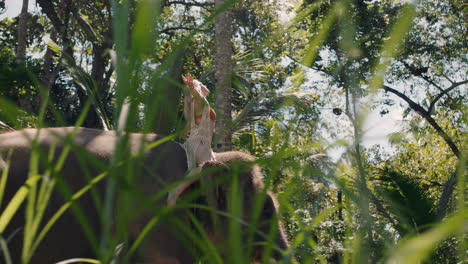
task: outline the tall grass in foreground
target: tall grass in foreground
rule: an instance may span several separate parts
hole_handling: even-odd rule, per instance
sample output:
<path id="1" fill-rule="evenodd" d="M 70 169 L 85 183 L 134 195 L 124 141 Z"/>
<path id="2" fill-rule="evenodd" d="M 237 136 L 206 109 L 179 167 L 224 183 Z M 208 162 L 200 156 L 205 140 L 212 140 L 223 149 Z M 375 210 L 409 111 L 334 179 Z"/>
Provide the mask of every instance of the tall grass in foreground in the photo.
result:
<path id="1" fill-rule="evenodd" d="M 241 191 L 236 177 L 227 177 L 232 180 L 229 196 L 228 213 L 219 212 L 210 207 L 187 203 L 178 207 L 209 212 L 220 221 L 228 222 L 228 230 L 223 230 L 225 251 L 219 252 L 203 229 L 203 224 L 192 215 L 195 225 L 188 226 L 174 216 L 174 208 L 162 208 L 152 211 L 151 219 L 135 241 L 129 239 L 128 224 L 139 212 L 135 212 L 134 204 L 139 202 L 139 190 L 129 187 L 137 177 L 133 174 L 142 162 L 138 155 L 130 154 L 127 139 L 124 132 L 137 130 L 142 119 L 156 121 L 159 115 L 157 105 L 164 105 L 169 108 L 162 110 L 177 113 L 179 105 L 166 105 L 165 94 L 147 92 L 144 97 L 137 93 L 149 77 L 157 92 L 164 91 L 164 85 L 180 84 L 178 71 L 174 69 L 191 36 L 181 41 L 164 63 L 155 68 L 151 76 L 145 76 L 142 69 L 158 36 L 152 27 L 161 11 L 159 1 L 138 0 L 134 26 L 129 26 L 130 9 L 128 1 L 112 1 L 114 38 L 113 61 L 116 79 L 114 116 L 112 120 L 102 117 L 118 134 L 117 146 L 113 158 L 100 175 L 86 175 L 89 183 L 77 192 L 73 192 L 57 177 L 64 160 L 74 146 L 68 139 L 66 148 L 60 153 L 40 153 L 36 143 L 31 157 L 29 179 L 10 201 L 5 201 L 0 218 L 0 233 L 3 232 L 20 206 L 25 206 L 24 244 L 22 251 L 22 263 L 26 264 L 47 232 L 54 227 L 56 220 L 67 210 L 72 210 L 99 259 L 75 259 L 65 263 L 112 263 L 117 249 L 123 242 L 128 254 L 121 256 L 124 262 L 128 261 L 151 231 L 166 221 L 172 221 L 187 242 L 187 246 L 195 248 L 200 254 L 199 263 L 248 263 L 253 253 L 252 246 L 245 250 L 242 231 L 247 226 L 249 242 L 259 231 L 259 222 L 246 223 L 241 218 L 242 204 L 238 198 Z M 374 243 L 372 236 L 386 230 L 379 230 L 371 213 L 373 206 L 369 188 L 369 173 L 365 168 L 360 145 L 362 138 L 362 124 L 367 114 L 358 109 L 357 102 L 350 101 L 348 114 L 353 124 L 354 133 L 353 162 L 350 166 L 356 177 L 350 180 L 328 175 L 319 175 L 333 180 L 346 199 L 321 211 L 307 224 L 297 221 L 290 249 L 283 253 L 283 263 L 327 263 L 331 259 L 322 252 L 325 246 L 317 243 L 317 233 L 314 228 L 327 224 L 342 210 L 340 237 L 343 241 L 343 247 L 335 261 L 341 263 L 418 263 L 428 258 L 441 241 L 455 235 L 460 243 L 459 259 L 463 260 L 466 253 L 465 230 L 467 214 L 464 197 L 465 193 L 464 164 L 460 165 L 457 187 L 457 212 L 419 234 L 409 234 L 396 240 L 383 238 L 380 244 Z M 380 53 L 382 62 L 374 66 L 373 76 L 368 83 L 372 97 L 383 83 L 383 77 L 391 59 L 397 55 L 404 36 L 409 31 L 414 13 L 414 6 L 409 4 L 402 9 L 399 20 L 394 25 Z M 310 40 L 310 46 L 305 55 L 303 63 L 308 66 L 314 61 L 329 32 L 335 18 L 341 15 L 347 1 L 338 1 L 324 20 L 322 30 Z M 267 186 L 273 186 L 275 175 L 281 173 L 281 162 L 290 156 L 287 139 L 271 156 L 259 159 L 259 163 L 267 173 L 264 178 Z M 94 234 L 90 221 L 76 202 L 90 191 L 97 207 L 102 209 L 100 220 L 103 232 Z M 286 224 L 305 217 L 287 199 L 289 186 L 285 186 L 279 202 Z M 68 200 L 49 220 L 43 217 L 53 189 L 59 190 Z M 88 90 L 90 98 L 76 126 L 81 124 L 88 107 L 103 107 L 92 97 L 93 85 L 84 81 L 80 83 Z M 266 254 L 262 262 L 268 264 L 268 258 L 276 249 L 272 243 L 273 231 L 268 234 L 260 234 L 267 237 Z M 287 164 L 291 174 L 299 175 L 308 169 L 300 162 Z M 8 252 L 8 237 L 0 237 L 0 246 L 6 263 L 11 263 Z M 164 199 L 172 185 L 148 198 L 148 205 L 158 199 Z M 271 142 L 282 142 L 290 132 L 287 127 L 273 137 Z M 0 186 L 0 199 L 3 193 L 5 184 L 8 179 L 8 169 L 1 173 Z M 106 178 L 105 193 L 98 193 L 94 186 Z M 145 116 L 140 118 L 139 104 L 145 104 L 150 110 L 144 112 Z M 87 73 L 75 71 L 77 83 Z M 84 153 L 79 153 L 84 162 L 94 158 Z M 172 139 L 179 134 L 177 121 L 174 126 Z M 46 164 L 46 171 L 38 173 L 38 164 Z M 206 28 L 214 21 L 214 16 L 207 19 Z M 253 215 L 259 215 L 259 206 L 255 206 Z M 266 42 L 271 43 L 279 37 L 274 35 Z M 51 157 L 59 155 L 59 162 L 53 162 Z M 263 198 L 261 193 L 256 199 L 258 204 Z M 145 125 L 145 129 L 150 131 L 151 125 Z"/>

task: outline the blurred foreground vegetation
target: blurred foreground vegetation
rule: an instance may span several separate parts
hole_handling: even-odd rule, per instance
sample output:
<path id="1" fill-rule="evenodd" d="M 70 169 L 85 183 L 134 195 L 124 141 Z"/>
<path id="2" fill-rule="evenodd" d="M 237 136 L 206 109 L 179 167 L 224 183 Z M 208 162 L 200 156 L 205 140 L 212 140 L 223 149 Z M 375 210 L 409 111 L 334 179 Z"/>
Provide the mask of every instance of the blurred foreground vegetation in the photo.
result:
<path id="1" fill-rule="evenodd" d="M 291 239 L 291 247 L 284 262 L 315 263 L 463 263 L 467 258 L 466 226 L 467 222 L 466 194 L 467 64 L 467 4 L 460 0 L 395 1 L 387 0 L 270 1 L 239 0 L 223 2 L 219 10 L 231 12 L 232 72 L 228 72 L 232 89 L 231 109 L 232 119 L 218 114 L 219 119 L 227 119 L 234 149 L 246 151 L 258 157 L 265 177 L 279 198 L 284 224 Z M 125 98 L 131 105 L 125 131 L 151 132 L 168 135 L 178 132 L 183 126 L 180 74 L 191 72 L 211 89 L 210 100 L 216 109 L 216 46 L 220 44 L 214 39 L 217 12 L 213 1 L 99 0 L 38 0 L 34 12 L 0 21 L 0 121 L 14 128 L 76 125 L 83 114 L 82 126 L 109 129 L 116 128 Z M 372 111 L 401 118 L 399 131 L 390 135 L 388 146 L 362 146 L 366 141 L 364 123 Z M 4 12 L 12 1 L 0 1 L 0 12 Z M 19 39 L 19 30 L 24 30 L 25 39 Z M 25 45 L 25 53 L 17 51 L 21 44 Z"/>

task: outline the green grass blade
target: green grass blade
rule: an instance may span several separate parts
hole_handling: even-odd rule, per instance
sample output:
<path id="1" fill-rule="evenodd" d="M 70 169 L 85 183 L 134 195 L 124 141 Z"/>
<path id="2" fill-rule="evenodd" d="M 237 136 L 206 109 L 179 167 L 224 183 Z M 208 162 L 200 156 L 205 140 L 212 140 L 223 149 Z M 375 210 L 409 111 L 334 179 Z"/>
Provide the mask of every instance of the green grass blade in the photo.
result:
<path id="1" fill-rule="evenodd" d="M 3 253 L 5 264 L 11 264 L 13 263 L 11 259 L 10 253 L 8 247 L 7 242 L 2 235 L 1 237 L 0 235 L 0 248 L 2 253 Z"/>
<path id="2" fill-rule="evenodd" d="M 32 187 L 35 186 L 41 177 L 40 175 L 36 175 L 29 178 L 24 185 L 20 187 L 20 188 L 13 197 L 10 201 L 5 209 L 0 216 L 0 233 L 3 233 L 13 217 L 21 205 L 28 195 L 29 192 Z"/>
<path id="3" fill-rule="evenodd" d="M 414 16 L 416 15 L 416 6 L 412 4 L 405 4 L 396 23 L 394 24 L 386 42 L 385 43 L 380 53 L 381 55 L 378 65 L 374 68 L 372 78 L 369 82 L 369 87 L 372 94 L 374 94 L 383 84 L 386 71 L 388 67 L 392 62 L 392 59 L 398 55 L 401 49 L 405 36 L 410 30 L 412 26 Z"/>
<path id="4" fill-rule="evenodd" d="M 73 258 L 75 259 L 70 259 L 58 262 L 55 264 L 63 264 L 80 263 L 86 263 L 97 264 L 101 264 L 101 262 L 97 260 L 93 259 L 83 258 Z"/>
<path id="5" fill-rule="evenodd" d="M 48 221 L 41 230 L 41 231 L 36 238 L 32 246 L 32 250 L 35 251 L 45 236 L 53 226 L 58 219 L 72 206 L 72 204 L 89 191 L 93 187 L 107 176 L 108 172 L 104 172 L 97 176 L 89 183 L 73 195 L 70 200 L 61 206 L 56 212 Z"/>
<path id="6" fill-rule="evenodd" d="M 315 59 L 323 44 L 328 36 L 334 22 L 338 13 L 342 8 L 341 3 L 337 2 L 330 10 L 328 14 L 322 24 L 317 34 L 311 38 L 308 45 L 307 50 L 301 63 L 309 67 L 314 63 Z"/>
<path id="7" fill-rule="evenodd" d="M 8 176 L 8 174 L 10 166 L 10 162 L 12 154 L 12 151 L 9 151 L 2 173 L 0 180 L 0 207 L 1 207 L 3 199 L 5 189 Z"/>
<path id="8" fill-rule="evenodd" d="M 386 262 L 388 264 L 408 264 L 419 263 L 428 257 L 439 243 L 450 235 L 456 233 L 461 233 L 467 224 L 467 211 L 466 210 L 461 210 L 455 215 L 447 219 L 437 226 L 422 234 L 402 242 L 398 244 L 396 248 Z"/>

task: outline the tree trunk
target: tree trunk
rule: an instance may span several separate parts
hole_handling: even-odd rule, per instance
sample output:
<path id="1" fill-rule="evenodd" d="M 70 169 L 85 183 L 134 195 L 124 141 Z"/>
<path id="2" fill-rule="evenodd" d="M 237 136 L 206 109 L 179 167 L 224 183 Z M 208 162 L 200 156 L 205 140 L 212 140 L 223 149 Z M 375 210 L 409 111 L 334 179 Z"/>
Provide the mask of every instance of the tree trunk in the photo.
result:
<path id="1" fill-rule="evenodd" d="M 95 83 L 97 88 L 97 92 L 96 96 L 100 96 L 104 93 L 106 84 L 104 82 L 104 76 L 105 70 L 108 64 L 108 57 L 102 54 L 105 54 L 106 47 L 98 43 L 93 43 L 93 60 L 91 73 L 91 77 Z M 100 119 L 98 112 L 92 107 L 87 114 L 83 126 L 91 128 L 103 128 L 103 125 Z"/>
<path id="2" fill-rule="evenodd" d="M 232 104 L 231 100 L 232 94 L 231 78 L 233 66 L 232 57 L 232 44 L 231 40 L 232 34 L 232 18 L 230 9 L 223 6 L 228 1 L 224 0 L 215 0 L 215 9 L 223 8 L 224 10 L 217 15 L 215 22 L 215 68 L 216 88 L 215 107 L 217 114 L 217 119 L 215 129 L 216 132 L 214 138 L 214 149 L 217 151 L 227 151 L 232 149 L 232 126 L 231 128 L 232 118 L 231 114 L 232 110 Z"/>
<path id="3" fill-rule="evenodd" d="M 338 220 L 343 220 L 342 209 L 343 211 L 342 202 L 342 191 L 338 191 L 337 196 L 337 203 L 339 207 L 338 210 Z"/>
<path id="4" fill-rule="evenodd" d="M 22 8 L 21 11 L 17 30 L 18 38 L 17 53 L 16 51 L 17 62 L 20 64 L 24 63 L 26 54 L 26 42 L 27 26 L 28 12 L 28 8 L 29 0 L 23 0 Z"/>
<path id="5" fill-rule="evenodd" d="M 58 74 L 58 71 L 52 69 L 53 61 L 53 51 L 48 46 L 44 56 L 43 71 L 42 82 L 42 86 L 40 89 L 40 100 L 38 104 L 38 111 L 42 105 L 46 103 L 46 102 L 50 96 L 50 91 L 55 79 L 56 74 Z M 45 117 L 49 123 L 53 123 L 55 121 L 53 115 L 49 112 L 47 106 L 46 110 Z M 55 42 L 57 37 L 57 32 L 55 28 L 52 28 L 50 34 L 50 39 Z"/>
<path id="6" fill-rule="evenodd" d="M 68 36 L 69 9 L 69 0 L 63 0 L 58 2 L 58 6 L 56 8 L 53 2 L 48 0 L 36 0 L 36 4 L 40 7 L 42 11 L 49 19 L 53 26 L 50 35 L 50 39 L 62 45 L 65 52 L 73 59 L 73 43 Z M 54 91 L 52 91 L 56 78 L 60 70 L 60 65 L 56 68 L 52 70 L 53 63 L 53 52 L 48 48 L 45 55 L 43 68 L 44 72 L 44 77 L 42 80 L 44 90 L 41 93 L 39 105 L 43 103 L 46 97 L 54 96 Z M 46 113 L 46 117 L 51 123 L 55 123 L 55 116 L 51 115 L 50 111 Z M 78 97 L 80 92 L 78 88 Z M 56 94 L 59 91 L 55 91 Z"/>
<path id="7" fill-rule="evenodd" d="M 51 81 L 53 72 L 52 69 L 53 55 L 53 51 L 49 48 L 51 47 L 47 47 L 46 52 L 44 56 L 44 61 L 43 68 L 44 76 L 42 80 L 43 88 L 44 88 L 46 93 L 42 97 L 48 96 L 48 90 L 49 90 L 51 85 L 52 85 Z M 57 37 L 57 32 L 55 28 L 52 28 L 51 31 L 50 35 L 50 39 L 55 42 Z"/>
<path id="8" fill-rule="evenodd" d="M 29 16 L 28 12 L 28 8 L 29 0 L 23 0 L 23 2 L 18 24 L 17 31 L 18 41 L 16 55 L 16 61 L 19 67 L 25 67 L 26 48 L 27 44 L 27 21 Z M 18 101 L 20 108 L 28 112 L 33 112 L 33 108 L 32 103 L 29 96 L 29 92 L 21 97 L 20 97 Z"/>

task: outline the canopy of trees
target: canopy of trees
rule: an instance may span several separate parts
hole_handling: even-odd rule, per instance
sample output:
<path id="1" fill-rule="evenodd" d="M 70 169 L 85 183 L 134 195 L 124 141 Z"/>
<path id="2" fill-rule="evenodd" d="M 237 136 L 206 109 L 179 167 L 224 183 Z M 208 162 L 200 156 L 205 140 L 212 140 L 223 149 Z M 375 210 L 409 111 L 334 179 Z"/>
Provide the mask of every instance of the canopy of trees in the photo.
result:
<path id="1" fill-rule="evenodd" d="M 291 250 L 284 253 L 284 263 L 416 263 L 425 259 L 430 263 L 461 263 L 466 257 L 466 189 L 467 65 L 468 5 L 462 0 L 394 1 L 390 0 L 306 0 L 302 1 L 214 0 L 36 0 L 36 11 L 28 10 L 28 0 L 23 0 L 23 9 L 17 17 L 0 19 L 0 129 L 78 125 L 86 127 L 178 135 L 184 125 L 181 96 L 181 75 L 190 72 L 208 86 L 212 92 L 209 97 L 218 115 L 213 149 L 220 150 L 238 149 L 257 155 L 262 165 L 266 180 L 279 195 L 282 215 L 292 242 Z M 370 111 L 377 111 L 384 115 L 403 109 L 400 131 L 389 136 L 392 153 L 383 151 L 382 146 L 363 147 L 364 137 L 363 124 Z M 339 157 L 330 157 L 325 154 L 337 148 L 345 152 Z M 5 12 L 10 1 L 0 1 L 0 12 Z M 421 245 L 422 238 L 432 241 Z"/>

